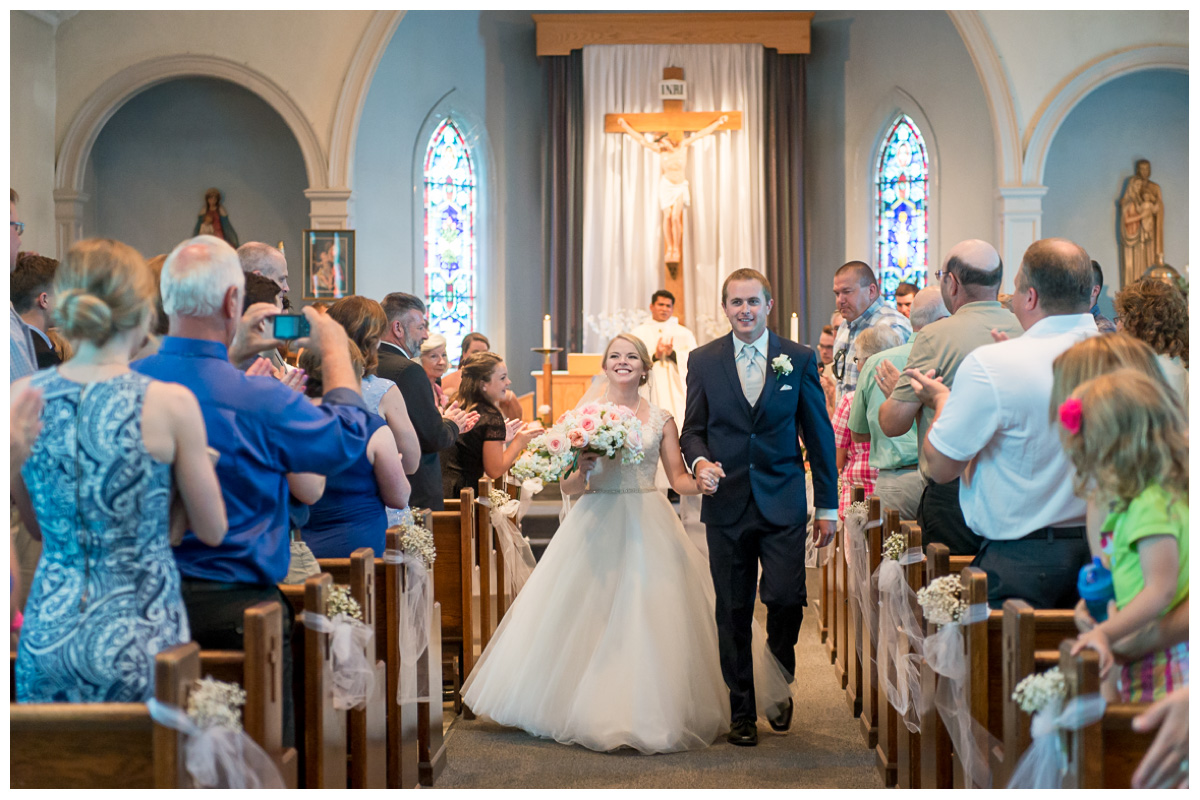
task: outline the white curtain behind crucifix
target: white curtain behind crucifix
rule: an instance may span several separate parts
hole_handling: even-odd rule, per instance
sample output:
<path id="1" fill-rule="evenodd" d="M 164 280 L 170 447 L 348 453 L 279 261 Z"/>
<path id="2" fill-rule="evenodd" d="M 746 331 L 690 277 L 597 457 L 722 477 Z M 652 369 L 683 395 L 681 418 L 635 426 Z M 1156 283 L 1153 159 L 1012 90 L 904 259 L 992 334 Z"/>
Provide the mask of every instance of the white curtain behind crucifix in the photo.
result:
<path id="1" fill-rule="evenodd" d="M 583 48 L 584 157 L 583 240 L 583 307 L 585 316 L 611 314 L 622 309 L 647 309 L 652 292 L 663 287 L 664 264 L 659 193 L 659 157 L 622 134 L 604 133 L 604 114 L 662 111 L 658 88 L 665 67 L 682 67 L 687 85 L 686 111 L 743 112 L 742 130 L 716 132 L 689 148 L 687 176 L 690 186 L 690 204 L 684 214 L 683 267 L 688 323 L 702 344 L 711 338 L 700 319 L 704 317 L 721 321 L 719 297 L 723 276 L 740 267 L 763 268 L 764 240 L 762 169 L 762 46 L 753 45 L 596 45 Z M 585 350 L 598 353 L 605 344 L 589 326 L 585 326 Z"/>

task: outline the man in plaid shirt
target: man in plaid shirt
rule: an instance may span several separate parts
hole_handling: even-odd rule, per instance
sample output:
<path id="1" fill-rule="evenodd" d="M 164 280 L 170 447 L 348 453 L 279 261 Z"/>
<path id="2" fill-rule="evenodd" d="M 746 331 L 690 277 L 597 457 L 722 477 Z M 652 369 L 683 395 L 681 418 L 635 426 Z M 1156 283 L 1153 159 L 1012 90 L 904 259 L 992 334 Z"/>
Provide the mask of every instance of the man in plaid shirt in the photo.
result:
<path id="1" fill-rule="evenodd" d="M 836 407 L 845 395 L 856 388 L 860 365 L 855 361 L 855 341 L 859 332 L 877 324 L 886 324 L 901 335 L 906 342 L 912 334 L 911 324 L 905 316 L 884 301 L 875 274 L 869 265 L 861 261 L 851 261 L 840 267 L 835 274 L 833 284 L 836 305 L 844 320 L 838 331 L 834 346 L 833 375 L 837 382 Z"/>

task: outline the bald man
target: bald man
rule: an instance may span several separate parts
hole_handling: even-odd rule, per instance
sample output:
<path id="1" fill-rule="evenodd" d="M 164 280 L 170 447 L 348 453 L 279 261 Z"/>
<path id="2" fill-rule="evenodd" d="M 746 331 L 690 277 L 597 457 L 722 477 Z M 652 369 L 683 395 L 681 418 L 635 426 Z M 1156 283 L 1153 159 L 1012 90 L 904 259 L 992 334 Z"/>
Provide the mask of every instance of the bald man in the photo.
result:
<path id="1" fill-rule="evenodd" d="M 1076 584 L 1077 571 L 1091 559 L 1085 533 L 1086 504 L 1074 491 L 1075 472 L 1048 413 L 1053 382 L 1052 363 L 1061 353 L 1099 332 L 1090 311 L 1092 283 L 1091 259 L 1076 243 L 1059 238 L 1035 241 L 1026 251 L 1014 281 L 1013 309 L 1025 334 L 979 347 L 962 359 L 952 390 L 912 368 L 903 373 L 920 400 L 933 409 L 932 420 L 921 447 L 922 465 L 928 480 L 946 486 L 965 474 L 957 498 L 968 529 L 984 540 L 972 563 L 988 574 L 988 605 L 998 609 L 1007 598 L 1022 598 L 1035 608 L 1073 608 L 1079 599 Z"/>
<path id="2" fill-rule="evenodd" d="M 976 348 L 993 342 L 991 330 L 999 330 L 1014 338 L 1023 332 L 1016 317 L 997 301 L 1003 266 L 999 254 L 993 246 L 981 240 L 968 240 L 959 243 L 949 252 L 941 269 L 935 273 L 942 298 L 951 317 L 926 325 L 915 337 L 907 366 L 925 373 L 931 370 L 951 387 L 960 363 Z M 958 501 L 959 481 L 955 479 L 943 485 L 926 484 L 917 515 L 925 542 L 935 541 L 947 544 L 952 555 L 975 555 L 983 541 L 966 526 Z M 876 378 L 888 398 L 879 409 L 878 421 L 882 433 L 890 437 L 901 436 L 911 429 L 914 421 L 918 424 L 918 443 L 924 441 L 933 416 L 933 408 L 924 406 L 907 380 L 896 382 L 900 372 L 891 363 L 882 362 L 876 371 Z M 928 479 L 927 459 L 922 454 L 919 460 L 921 472 Z"/>

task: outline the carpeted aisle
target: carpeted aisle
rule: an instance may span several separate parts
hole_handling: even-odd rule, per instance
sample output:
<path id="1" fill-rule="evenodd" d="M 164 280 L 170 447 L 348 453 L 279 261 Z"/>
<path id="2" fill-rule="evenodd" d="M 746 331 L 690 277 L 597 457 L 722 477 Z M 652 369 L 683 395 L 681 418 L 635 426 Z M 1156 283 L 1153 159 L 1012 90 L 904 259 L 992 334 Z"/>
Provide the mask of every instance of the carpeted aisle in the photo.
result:
<path id="1" fill-rule="evenodd" d="M 809 615 L 804 622 L 797 649 L 798 696 L 792 728 L 786 735 L 776 734 L 760 720 L 759 745 L 754 748 L 733 747 L 722 739 L 706 750 L 686 753 L 644 756 L 632 750 L 604 754 L 534 738 L 521 731 L 502 727 L 489 721 L 456 719 L 446 740 L 448 766 L 436 785 L 441 788 L 884 788 L 874 768 L 873 752 L 867 749 L 836 680 L 825 649 L 819 642 L 815 620 Z M 810 570 L 809 587 L 817 586 Z"/>

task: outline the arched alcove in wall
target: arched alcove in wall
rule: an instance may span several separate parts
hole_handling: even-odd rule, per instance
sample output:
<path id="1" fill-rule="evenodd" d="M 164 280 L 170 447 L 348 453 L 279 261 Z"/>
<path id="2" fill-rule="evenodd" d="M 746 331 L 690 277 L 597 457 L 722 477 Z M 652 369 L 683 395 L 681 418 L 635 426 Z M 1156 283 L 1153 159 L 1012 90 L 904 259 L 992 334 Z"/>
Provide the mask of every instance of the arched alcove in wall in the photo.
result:
<path id="1" fill-rule="evenodd" d="M 1171 70 L 1148 70 L 1120 76 L 1097 88 L 1079 102 L 1062 121 L 1047 151 L 1043 179 L 1048 188 L 1043 201 L 1042 236 L 1065 236 L 1081 245 L 1104 269 L 1106 286 L 1102 309 L 1120 286 L 1120 256 L 1117 235 L 1118 203 L 1127 179 L 1133 174 L 1136 160 L 1145 158 L 1151 161 L 1152 180 L 1161 186 L 1164 206 L 1164 249 L 1167 262 L 1180 267 L 1188 263 L 1188 166 L 1189 79 L 1187 73 Z"/>
<path id="2" fill-rule="evenodd" d="M 84 191 L 90 198 L 83 221 L 83 235 L 112 237 L 129 243 L 148 257 L 165 252 L 192 235 L 209 186 L 221 189 L 231 225 L 241 241 L 285 242 L 292 286 L 301 286 L 301 231 L 308 226 L 307 176 L 301 148 L 284 119 L 259 96 L 231 82 L 212 78 L 183 78 L 159 84 L 136 95 L 115 112 L 97 135 L 85 168 Z"/>

